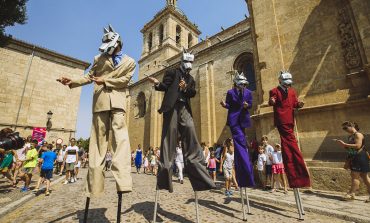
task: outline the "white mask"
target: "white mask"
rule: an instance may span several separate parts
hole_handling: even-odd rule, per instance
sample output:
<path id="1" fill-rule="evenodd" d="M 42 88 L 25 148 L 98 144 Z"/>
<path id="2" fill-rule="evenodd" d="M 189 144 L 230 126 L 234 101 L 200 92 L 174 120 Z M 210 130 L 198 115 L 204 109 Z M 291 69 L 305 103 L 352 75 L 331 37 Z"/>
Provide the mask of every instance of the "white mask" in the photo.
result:
<path id="1" fill-rule="evenodd" d="M 190 62 L 182 62 L 182 65 L 185 70 L 188 71 L 192 70 L 192 63 Z"/>
<path id="2" fill-rule="evenodd" d="M 279 80 L 282 86 L 283 85 L 291 85 L 293 82 L 292 78 L 292 74 L 288 71 L 283 71 L 283 70 L 279 72 Z"/>
<path id="3" fill-rule="evenodd" d="M 249 84 L 249 83 L 243 73 L 239 74 L 238 73 L 237 71 L 234 79 L 234 81 L 233 79 L 235 85 L 241 88 L 243 88 L 247 85 Z"/>
<path id="4" fill-rule="evenodd" d="M 188 72 L 191 70 L 192 70 L 192 64 L 194 61 L 194 55 L 185 51 L 185 50 L 184 48 L 181 61 L 181 65 L 184 70 Z"/>
<path id="5" fill-rule="evenodd" d="M 110 24 L 107 30 L 107 28 L 104 28 L 104 34 L 102 40 L 103 44 L 99 47 L 99 51 L 104 52 L 102 53 L 107 53 L 111 56 L 117 47 L 122 45 L 122 41 L 120 35 L 116 32 L 114 30 Z"/>

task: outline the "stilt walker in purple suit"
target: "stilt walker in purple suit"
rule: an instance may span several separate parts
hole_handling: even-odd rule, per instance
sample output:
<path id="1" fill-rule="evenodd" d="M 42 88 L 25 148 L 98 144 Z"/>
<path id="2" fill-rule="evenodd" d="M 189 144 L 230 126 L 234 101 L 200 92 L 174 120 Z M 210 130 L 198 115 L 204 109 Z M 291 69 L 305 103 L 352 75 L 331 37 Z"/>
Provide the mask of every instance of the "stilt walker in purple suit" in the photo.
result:
<path id="1" fill-rule="evenodd" d="M 227 124 L 230 128 L 232 135 L 234 143 L 235 152 L 234 163 L 235 161 L 236 178 L 239 185 L 241 194 L 243 211 L 243 220 L 246 220 L 245 215 L 243 191 L 242 188 L 251 187 L 255 186 L 253 171 L 253 166 L 249 157 L 248 149 L 246 140 L 245 129 L 251 127 L 251 123 L 250 116 L 248 109 L 252 108 L 252 92 L 245 87 L 249 84 L 243 73 L 239 74 L 237 72 L 234 81 L 234 88 L 227 91 L 226 102 L 222 100 L 221 104 L 224 108 L 228 109 Z M 245 189 L 247 200 L 248 213 L 250 213 L 249 203 L 248 196 Z"/>

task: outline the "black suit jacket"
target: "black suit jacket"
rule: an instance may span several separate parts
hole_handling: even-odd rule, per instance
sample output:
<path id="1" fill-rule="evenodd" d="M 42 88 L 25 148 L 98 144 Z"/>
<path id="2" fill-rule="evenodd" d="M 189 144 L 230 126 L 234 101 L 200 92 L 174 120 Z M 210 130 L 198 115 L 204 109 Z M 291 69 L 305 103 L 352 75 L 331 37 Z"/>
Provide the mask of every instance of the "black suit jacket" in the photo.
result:
<path id="1" fill-rule="evenodd" d="M 171 111 L 174 107 L 175 104 L 178 99 L 180 90 L 179 85 L 178 87 L 182 74 L 182 72 L 180 68 L 170 70 L 166 71 L 162 82 L 155 86 L 155 90 L 160 91 L 164 91 L 165 93 L 162 104 L 158 112 L 163 113 Z M 186 103 L 190 113 L 191 113 L 190 99 L 196 95 L 195 84 L 194 78 L 190 75 L 184 75 L 185 80 L 187 87 L 184 93 L 186 99 Z"/>

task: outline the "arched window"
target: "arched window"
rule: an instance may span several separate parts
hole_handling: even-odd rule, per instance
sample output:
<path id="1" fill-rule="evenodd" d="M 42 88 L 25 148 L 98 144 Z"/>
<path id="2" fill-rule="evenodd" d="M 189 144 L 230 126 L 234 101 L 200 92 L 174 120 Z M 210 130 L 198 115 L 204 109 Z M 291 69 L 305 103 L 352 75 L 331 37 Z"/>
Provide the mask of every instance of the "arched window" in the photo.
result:
<path id="1" fill-rule="evenodd" d="M 164 27 L 162 23 L 159 28 L 159 45 L 162 45 L 163 44 L 164 36 Z"/>
<path id="2" fill-rule="evenodd" d="M 181 46 L 181 28 L 178 24 L 176 27 L 176 44 L 179 46 Z"/>
<path id="3" fill-rule="evenodd" d="M 137 114 L 135 116 L 136 118 L 140 118 L 145 116 L 146 110 L 146 98 L 144 92 L 140 92 L 137 97 L 136 101 L 136 105 L 137 109 L 136 110 Z"/>
<path id="4" fill-rule="evenodd" d="M 191 33 L 189 33 L 188 36 L 188 48 L 192 47 L 193 43 L 193 37 Z"/>
<path id="5" fill-rule="evenodd" d="M 237 58 L 234 63 L 234 70 L 237 70 L 239 74 L 240 73 L 243 72 L 249 83 L 248 89 L 252 91 L 255 91 L 256 89 L 256 79 L 254 70 L 253 55 L 254 54 L 250 53 L 245 52 L 245 53 L 240 54 Z"/>
<path id="6" fill-rule="evenodd" d="M 149 33 L 148 42 L 148 47 L 149 51 L 151 51 L 153 42 L 153 34 L 151 33 Z"/>

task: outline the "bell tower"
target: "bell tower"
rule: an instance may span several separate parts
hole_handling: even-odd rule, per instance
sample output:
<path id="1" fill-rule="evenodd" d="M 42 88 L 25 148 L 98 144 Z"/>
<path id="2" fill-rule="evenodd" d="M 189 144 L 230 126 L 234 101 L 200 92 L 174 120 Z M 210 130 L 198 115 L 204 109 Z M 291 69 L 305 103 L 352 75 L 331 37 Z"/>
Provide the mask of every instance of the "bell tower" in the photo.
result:
<path id="1" fill-rule="evenodd" d="M 185 14 L 177 7 L 177 0 L 166 0 L 166 6 L 154 16 L 152 20 L 147 23 L 141 31 L 143 35 L 143 44 L 141 57 L 139 61 L 139 80 L 145 78 L 145 74 L 150 75 L 164 68 L 163 66 L 166 64 L 166 60 L 176 55 L 181 52 L 183 47 L 187 49 L 198 43 L 200 32 L 195 24 L 189 21 Z"/>

